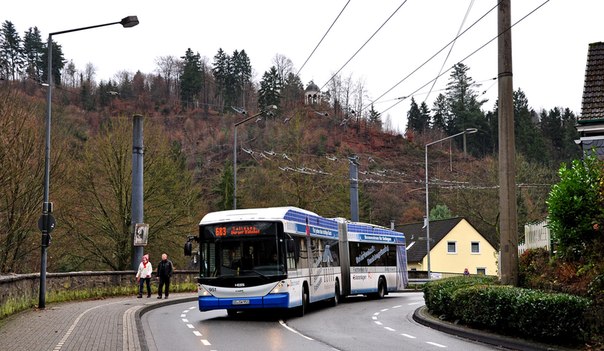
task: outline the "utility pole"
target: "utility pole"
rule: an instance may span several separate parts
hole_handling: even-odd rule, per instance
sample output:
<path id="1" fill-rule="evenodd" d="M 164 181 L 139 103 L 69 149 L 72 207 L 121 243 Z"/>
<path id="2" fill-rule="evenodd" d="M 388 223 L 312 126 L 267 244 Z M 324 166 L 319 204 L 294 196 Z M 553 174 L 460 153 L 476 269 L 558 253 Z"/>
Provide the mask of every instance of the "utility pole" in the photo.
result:
<path id="1" fill-rule="evenodd" d="M 142 259 L 143 253 L 143 247 L 141 246 L 134 245 L 135 225 L 138 223 L 143 223 L 143 158 L 144 154 L 143 137 L 143 116 L 136 113 L 133 117 L 133 140 L 132 163 L 132 233 L 133 247 L 131 267 L 133 270 L 137 270 L 138 266 Z"/>
<path id="2" fill-rule="evenodd" d="M 500 216 L 500 265 L 501 282 L 507 285 L 518 286 L 518 246 L 516 189 L 515 176 L 516 172 L 515 161 L 515 144 L 514 121 L 513 94 L 512 47 L 511 22 L 511 0 L 502 0 L 498 6 L 498 86 L 499 104 L 498 112 L 499 128 L 498 132 L 499 142 L 499 179 L 500 187 L 499 194 Z"/>
<path id="3" fill-rule="evenodd" d="M 350 164 L 349 167 L 350 189 L 350 198 L 351 216 L 351 220 L 355 222 L 359 222 L 359 212 L 358 189 L 358 156 L 354 155 L 349 157 Z"/>

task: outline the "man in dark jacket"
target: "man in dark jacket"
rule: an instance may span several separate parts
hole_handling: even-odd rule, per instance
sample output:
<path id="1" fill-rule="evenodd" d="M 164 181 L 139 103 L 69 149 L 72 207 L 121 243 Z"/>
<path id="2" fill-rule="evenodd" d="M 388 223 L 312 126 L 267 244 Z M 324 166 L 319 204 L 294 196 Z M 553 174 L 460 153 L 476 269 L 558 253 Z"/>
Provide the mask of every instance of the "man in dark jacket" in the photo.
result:
<path id="1" fill-rule="evenodd" d="M 168 258 L 167 254 L 163 252 L 161 261 L 157 267 L 157 276 L 159 281 L 158 294 L 158 299 L 162 299 L 162 292 L 165 284 L 165 298 L 169 297 L 170 278 L 173 272 L 173 264 Z"/>

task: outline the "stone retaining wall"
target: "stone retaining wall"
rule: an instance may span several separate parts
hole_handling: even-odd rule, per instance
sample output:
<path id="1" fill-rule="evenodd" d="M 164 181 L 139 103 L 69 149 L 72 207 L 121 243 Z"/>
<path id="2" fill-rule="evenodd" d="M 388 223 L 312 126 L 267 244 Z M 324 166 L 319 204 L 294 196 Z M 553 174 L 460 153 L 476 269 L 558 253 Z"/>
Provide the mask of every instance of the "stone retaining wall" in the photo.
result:
<path id="1" fill-rule="evenodd" d="M 84 291 L 98 289 L 107 290 L 120 287 L 127 288 L 137 286 L 135 275 L 137 271 L 104 271 L 98 272 L 86 271 L 84 272 L 47 273 L 46 280 L 46 289 L 47 299 L 49 294 L 67 290 Z M 28 300 L 38 302 L 40 285 L 39 274 L 22 274 L 16 275 L 0 276 L 0 306 L 4 306 L 9 301 L 27 304 Z M 197 270 L 176 270 L 172 276 L 171 283 L 176 284 L 185 282 L 196 283 L 196 279 L 199 273 Z"/>

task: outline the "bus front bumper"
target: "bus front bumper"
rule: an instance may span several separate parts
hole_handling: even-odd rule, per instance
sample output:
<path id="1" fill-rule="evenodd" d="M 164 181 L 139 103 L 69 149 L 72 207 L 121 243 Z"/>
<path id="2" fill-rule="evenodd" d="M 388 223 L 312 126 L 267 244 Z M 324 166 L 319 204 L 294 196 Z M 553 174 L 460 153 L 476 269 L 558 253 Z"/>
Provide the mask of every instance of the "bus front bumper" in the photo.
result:
<path id="1" fill-rule="evenodd" d="M 218 298 L 211 296 L 207 296 L 199 297 L 199 311 L 207 311 L 219 309 L 251 309 L 274 308 L 289 308 L 289 293 L 277 293 L 275 294 L 269 294 L 265 296 L 255 297 L 227 298 Z"/>

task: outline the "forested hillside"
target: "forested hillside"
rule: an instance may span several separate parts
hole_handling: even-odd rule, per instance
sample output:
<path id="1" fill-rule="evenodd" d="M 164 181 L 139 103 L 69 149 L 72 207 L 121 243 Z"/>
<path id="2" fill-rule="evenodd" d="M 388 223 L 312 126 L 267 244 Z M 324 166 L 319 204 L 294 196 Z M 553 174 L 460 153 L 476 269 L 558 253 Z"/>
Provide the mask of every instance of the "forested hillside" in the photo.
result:
<path id="1" fill-rule="evenodd" d="M 459 63 L 450 74 L 447 90 L 438 96 L 433 107 L 411 100 L 406 133 L 394 132 L 387 122 L 393 116 L 382 116 L 368 103 L 362 83 L 335 77 L 316 103 L 305 104 L 304 85 L 289 59 L 276 54 L 273 67 L 258 81 L 252 81 L 252 67 L 244 49 L 228 54 L 220 49 L 211 61 L 188 49 L 182 57 L 158 57 L 156 73 L 118 72 L 114 80 L 96 82 L 93 66 L 80 73 L 65 60 L 57 43 L 54 76 L 50 200 L 54 204 L 57 223 L 49 253 L 49 271 L 100 269 L 126 269 L 130 267 L 132 114 L 144 115 L 144 221 L 150 224 L 150 244 L 144 249 L 157 259 L 162 251 L 168 251 L 180 269 L 188 266 L 180 252 L 187 235 L 196 233 L 198 220 L 209 211 L 233 208 L 233 155 L 235 124 L 254 114 L 265 112 L 237 127 L 237 204 L 239 208 L 292 205 L 306 208 L 328 217 L 350 217 L 349 168 L 352 157 L 359 163 L 360 220 L 387 226 L 422 221 L 425 214 L 425 144 L 473 127 L 479 132 L 466 136 L 466 150 L 460 137 L 429 147 L 429 180 L 431 209 L 440 208 L 430 218 L 437 218 L 444 213 L 465 217 L 485 235 L 498 242 L 497 117 L 496 103 L 480 100 L 479 85 L 472 80 L 469 67 Z M 38 271 L 40 236 L 36 223 L 41 211 L 43 189 L 45 93 L 45 48 L 32 28 L 13 52 L 6 38 L 11 33 L 6 22 L 2 26 L 0 104 L 0 273 Z M 554 107 L 550 110 L 534 111 L 520 88 L 514 94 L 516 132 L 519 235 L 524 223 L 546 218 L 545 200 L 561 163 L 580 157 L 579 149 L 574 145 L 576 116 L 566 108 Z"/>

